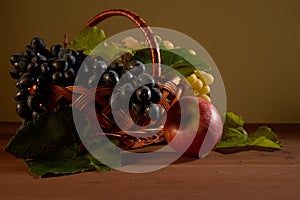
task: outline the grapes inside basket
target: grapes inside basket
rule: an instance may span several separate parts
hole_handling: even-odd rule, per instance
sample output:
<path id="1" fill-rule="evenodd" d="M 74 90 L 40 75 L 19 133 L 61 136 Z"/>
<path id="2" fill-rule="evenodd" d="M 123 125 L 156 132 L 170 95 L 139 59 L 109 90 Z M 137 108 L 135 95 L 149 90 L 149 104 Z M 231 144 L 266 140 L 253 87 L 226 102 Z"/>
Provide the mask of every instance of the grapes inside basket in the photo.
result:
<path id="1" fill-rule="evenodd" d="M 16 112 L 23 122 L 21 126 L 6 148 L 6 150 L 19 158 L 23 158 L 33 175 L 39 177 L 73 173 L 96 169 L 100 171 L 112 169 L 92 155 L 86 146 L 96 141 L 97 145 L 102 145 L 101 138 L 108 138 L 115 145 L 101 148 L 100 157 L 109 157 L 113 162 L 113 169 L 122 166 L 122 155 L 115 152 L 134 150 L 152 145 L 170 145 L 176 152 L 194 157 L 204 157 L 218 144 L 217 149 L 222 152 L 234 152 L 246 147 L 255 140 L 260 139 L 261 146 L 270 149 L 281 149 L 281 145 L 275 134 L 268 127 L 261 127 L 253 138 L 249 137 L 243 127 L 243 122 L 242 118 L 231 113 L 226 113 L 226 119 L 223 130 L 222 118 L 213 104 L 210 95 L 210 85 L 214 83 L 214 76 L 209 72 L 210 66 L 196 55 L 195 51 L 188 49 L 174 46 L 172 42 L 162 39 L 154 34 L 144 20 L 134 13 L 121 9 L 113 9 L 102 12 L 89 21 L 79 35 L 71 43 L 66 35 L 63 44 L 56 44 L 47 49 L 44 40 L 38 37 L 34 37 L 22 53 L 11 56 L 10 61 L 12 65 L 10 72 L 11 77 L 16 80 L 17 91 L 15 96 L 16 106 Z M 126 37 L 119 43 L 106 41 L 104 31 L 95 26 L 99 23 L 109 17 L 117 15 L 127 17 L 137 25 L 145 37 L 146 41 L 139 41 L 131 36 Z"/>

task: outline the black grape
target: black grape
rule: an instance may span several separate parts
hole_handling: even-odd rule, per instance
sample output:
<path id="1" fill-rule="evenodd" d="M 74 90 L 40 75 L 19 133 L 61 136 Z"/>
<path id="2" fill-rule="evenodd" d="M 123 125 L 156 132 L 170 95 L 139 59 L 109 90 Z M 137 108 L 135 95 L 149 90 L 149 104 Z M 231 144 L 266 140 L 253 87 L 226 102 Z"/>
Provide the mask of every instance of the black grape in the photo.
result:
<path id="1" fill-rule="evenodd" d="M 136 96 L 138 100 L 138 101 L 142 102 L 146 102 L 150 100 L 151 96 L 151 89 L 150 91 L 149 87 L 145 86 L 143 86 L 139 87 L 136 91 Z"/>
<path id="2" fill-rule="evenodd" d="M 27 71 L 30 72 L 31 75 L 35 77 L 36 77 L 41 73 L 39 65 L 36 63 L 29 63 L 27 67 Z"/>
<path id="3" fill-rule="evenodd" d="M 158 103 L 161 99 L 162 98 L 162 94 L 160 90 L 159 89 L 154 87 L 154 88 L 149 89 L 151 90 L 151 96 L 150 101 L 154 103 Z"/>
<path id="4" fill-rule="evenodd" d="M 17 70 L 15 66 L 12 66 L 9 72 L 12 78 L 15 79 L 19 79 L 22 74 L 23 73 L 19 72 L 18 68 Z"/>
<path id="5" fill-rule="evenodd" d="M 140 61 L 136 60 L 133 61 L 132 60 L 126 68 L 128 71 L 129 69 L 131 73 L 135 76 L 136 76 L 145 72 L 146 68 L 144 64 Z"/>
<path id="6" fill-rule="evenodd" d="M 59 52 L 57 57 L 60 59 L 62 59 L 65 53 L 66 54 L 72 54 L 72 50 L 68 49 L 63 49 L 60 51 Z"/>
<path id="7" fill-rule="evenodd" d="M 111 70 L 117 73 L 119 77 L 122 75 L 123 68 L 123 64 L 119 62 L 114 62 L 110 64 L 108 68 L 108 70 Z"/>
<path id="8" fill-rule="evenodd" d="M 31 60 L 35 55 L 36 57 L 36 53 L 32 47 L 28 45 L 25 49 L 24 53 L 23 54 L 24 58 L 29 59 L 27 60 Z"/>
<path id="9" fill-rule="evenodd" d="M 73 84 L 75 80 L 76 75 L 74 70 L 72 69 L 74 68 L 70 68 L 64 72 L 65 81 L 66 80 L 68 85 L 73 85 Z"/>
<path id="10" fill-rule="evenodd" d="M 51 46 L 50 50 L 51 54 L 55 57 L 58 57 L 59 52 L 62 50 L 63 50 L 63 49 L 62 45 L 58 44 Z"/>
<path id="11" fill-rule="evenodd" d="M 35 80 L 31 75 L 30 73 L 26 73 L 22 75 L 19 79 L 16 84 L 16 87 L 20 89 L 26 89 L 31 87 L 35 84 Z"/>
<path id="12" fill-rule="evenodd" d="M 135 90 L 132 84 L 130 83 L 125 83 L 125 84 L 121 86 L 120 91 L 120 97 L 124 100 L 126 100 L 130 98 L 134 91 Z"/>
<path id="13" fill-rule="evenodd" d="M 15 64 L 15 66 L 18 70 L 22 72 L 26 72 L 27 71 L 27 67 L 29 63 L 26 59 L 22 58 L 19 62 Z"/>
<path id="14" fill-rule="evenodd" d="M 98 82 L 97 81 L 97 75 L 95 74 L 91 76 L 88 81 L 88 87 L 92 88 L 97 86 Z"/>
<path id="15" fill-rule="evenodd" d="M 51 71 L 51 69 L 48 63 L 43 63 L 42 65 L 41 63 L 40 69 L 42 74 L 46 74 Z"/>
<path id="16" fill-rule="evenodd" d="M 67 61 L 68 64 L 71 65 L 75 65 L 76 61 L 75 55 L 74 57 L 71 53 L 67 53 L 63 55 L 62 60 L 63 58 L 66 62 Z"/>
<path id="17" fill-rule="evenodd" d="M 52 75 L 52 82 L 55 84 L 59 85 L 63 85 L 64 81 L 64 77 L 62 73 L 63 72 L 58 71 L 56 73 L 55 71 Z"/>
<path id="18" fill-rule="evenodd" d="M 29 95 L 30 95 L 29 91 L 25 89 L 22 89 L 18 91 L 17 92 L 14 97 L 15 101 L 17 102 L 26 101 Z"/>
<path id="19" fill-rule="evenodd" d="M 95 60 L 92 67 L 93 68 L 93 72 L 96 74 L 102 75 L 100 74 L 102 74 L 107 70 L 107 66 L 104 60 L 102 59 L 100 60 Z"/>
<path id="20" fill-rule="evenodd" d="M 110 70 L 107 72 L 103 73 L 102 77 L 101 78 L 101 83 L 106 86 L 108 87 L 112 87 L 112 88 L 117 84 L 119 80 L 119 76 L 118 75 L 115 71 Z"/>
<path id="21" fill-rule="evenodd" d="M 33 57 L 31 61 L 32 63 L 41 64 L 47 61 L 47 57 L 44 56 L 40 54 L 36 55 L 35 57 Z"/>
<path id="22" fill-rule="evenodd" d="M 47 49 L 44 49 L 42 50 L 37 53 L 38 55 L 42 55 L 46 57 L 47 58 L 51 58 L 52 56 L 51 52 Z"/>
<path id="23" fill-rule="evenodd" d="M 45 103 L 44 102 L 44 98 L 39 94 L 32 94 L 34 95 L 30 95 L 27 100 L 27 104 L 30 109 L 36 112 L 40 113 L 44 111 L 45 110 L 41 107 L 43 107 Z"/>
<path id="24" fill-rule="evenodd" d="M 38 37 L 34 37 L 36 38 L 33 38 L 31 42 L 31 46 L 34 50 L 39 51 L 43 49 L 45 49 L 46 45 L 44 41 L 40 38 Z"/>
<path id="25" fill-rule="evenodd" d="M 20 102 L 16 104 L 16 112 L 19 116 L 27 121 L 33 120 L 32 119 L 32 110 L 28 107 L 27 102 Z"/>
<path id="26" fill-rule="evenodd" d="M 133 79 L 134 81 L 134 76 L 129 71 L 125 70 L 125 72 L 124 70 L 121 78 L 119 82 L 119 85 L 122 85 L 126 83 L 132 83 Z"/>
<path id="27" fill-rule="evenodd" d="M 145 113 L 147 117 L 153 121 L 155 121 L 159 118 L 160 114 L 160 109 L 158 105 L 156 104 L 151 104 L 147 106 L 145 110 Z"/>
<path id="28" fill-rule="evenodd" d="M 67 70 L 68 66 L 67 60 L 66 62 L 64 59 L 57 59 L 59 60 L 55 60 L 52 64 L 52 65 L 56 70 L 63 71 Z"/>
<path id="29" fill-rule="evenodd" d="M 141 86 L 146 85 L 150 87 L 152 87 L 156 84 L 155 83 L 154 79 L 150 74 L 144 73 L 141 74 L 136 77 L 136 82 L 138 86 Z"/>
<path id="30" fill-rule="evenodd" d="M 19 62 L 22 58 L 24 56 L 17 54 L 16 55 L 12 55 L 10 58 L 10 62 L 13 66 L 14 65 Z"/>

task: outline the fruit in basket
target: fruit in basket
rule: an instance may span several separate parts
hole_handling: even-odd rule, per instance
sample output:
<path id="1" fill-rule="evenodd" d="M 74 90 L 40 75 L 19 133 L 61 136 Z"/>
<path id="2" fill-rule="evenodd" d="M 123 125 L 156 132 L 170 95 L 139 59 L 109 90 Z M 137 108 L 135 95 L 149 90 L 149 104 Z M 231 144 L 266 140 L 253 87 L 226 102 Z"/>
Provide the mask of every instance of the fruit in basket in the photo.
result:
<path id="1" fill-rule="evenodd" d="M 187 78 L 188 83 L 190 84 L 194 91 L 194 95 L 202 98 L 210 102 L 211 100 L 210 95 L 209 97 L 210 90 L 210 86 L 214 81 L 214 76 L 209 73 L 204 71 L 196 70 L 195 70 L 193 74 L 189 75 Z"/>
<path id="2" fill-rule="evenodd" d="M 129 63 L 129 67 L 125 68 L 122 72 L 122 75 L 119 82 L 116 86 L 116 92 L 112 94 L 110 102 L 112 108 L 115 110 L 122 108 L 123 109 L 127 109 L 128 105 L 125 104 L 129 102 L 129 109 L 140 115 L 143 115 L 149 119 L 154 121 L 158 119 L 159 113 L 156 104 L 162 99 L 162 94 L 155 84 L 154 78 L 149 74 L 145 72 L 145 67 L 143 63 L 136 60 Z M 121 97 L 118 101 L 116 97 Z"/>
<path id="3" fill-rule="evenodd" d="M 119 76 L 116 71 L 110 70 L 104 73 L 103 74 L 100 81 L 103 86 L 104 84 L 104 86 L 113 88 L 119 81 Z"/>
<path id="4" fill-rule="evenodd" d="M 221 138 L 222 134 L 223 125 L 222 124 L 221 118 L 217 110 L 213 104 L 201 98 L 193 96 L 187 96 L 182 98 L 173 105 L 170 109 L 167 114 L 167 119 L 164 127 L 163 132 L 167 141 L 174 150 L 183 153 L 188 156 L 194 156 L 202 158 L 208 154 L 215 146 Z"/>
<path id="5" fill-rule="evenodd" d="M 126 69 L 129 70 L 130 70 L 131 73 L 136 76 L 137 75 L 144 73 L 146 69 L 145 65 L 140 61 L 136 60 L 132 61 L 128 64 L 128 65 Z"/>
<path id="6" fill-rule="evenodd" d="M 146 86 L 142 86 L 137 89 L 135 95 L 136 93 L 136 96 L 137 100 L 141 102 L 142 103 L 150 100 L 151 96 L 151 90 Z"/>

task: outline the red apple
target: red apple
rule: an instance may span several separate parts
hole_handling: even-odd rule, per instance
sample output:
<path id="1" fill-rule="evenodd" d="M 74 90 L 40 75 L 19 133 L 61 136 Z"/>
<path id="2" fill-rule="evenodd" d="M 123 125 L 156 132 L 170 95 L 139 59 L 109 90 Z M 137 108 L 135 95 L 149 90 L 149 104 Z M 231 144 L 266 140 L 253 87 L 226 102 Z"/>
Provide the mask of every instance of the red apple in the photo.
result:
<path id="1" fill-rule="evenodd" d="M 206 156 L 215 146 L 220 140 L 222 135 L 223 126 L 220 115 L 214 105 L 206 100 L 199 97 L 191 96 L 187 96 L 182 98 L 171 107 L 167 114 L 167 119 L 163 131 L 165 137 L 170 146 L 176 151 L 184 154 L 190 156 L 202 158 Z"/>

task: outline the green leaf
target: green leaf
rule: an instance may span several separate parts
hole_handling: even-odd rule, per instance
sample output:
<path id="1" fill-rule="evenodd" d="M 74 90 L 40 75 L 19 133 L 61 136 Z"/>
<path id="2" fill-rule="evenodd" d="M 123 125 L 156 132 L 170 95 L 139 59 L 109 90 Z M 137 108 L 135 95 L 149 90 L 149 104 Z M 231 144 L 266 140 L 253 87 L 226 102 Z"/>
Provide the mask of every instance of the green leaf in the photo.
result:
<path id="1" fill-rule="evenodd" d="M 92 135 L 92 137 L 87 136 L 85 140 L 85 144 L 88 148 L 89 151 L 96 159 L 105 161 L 107 164 L 108 162 L 110 167 L 116 168 L 121 166 L 121 158 L 120 151 L 116 144 L 118 143 L 118 142 L 114 140 L 110 141 L 111 140 L 100 139 L 104 136 L 100 133 L 97 133 Z"/>
<path id="2" fill-rule="evenodd" d="M 282 144 L 278 137 L 269 127 L 265 126 L 260 126 L 254 133 L 250 134 L 249 135 L 249 146 L 254 146 L 266 148 L 281 149 L 282 149 Z"/>
<path id="3" fill-rule="evenodd" d="M 91 55 L 98 55 L 105 59 L 108 62 L 112 61 L 124 54 L 127 53 L 133 54 L 133 50 L 121 46 L 116 43 L 112 42 L 105 42 L 107 43 L 102 43 L 93 49 L 92 48 L 90 52 L 87 52 Z"/>
<path id="4" fill-rule="evenodd" d="M 75 40 L 73 40 L 70 48 L 76 50 L 83 51 L 83 53 L 87 55 L 98 45 L 102 42 L 103 42 L 105 38 L 105 34 L 103 30 L 98 28 L 99 27 L 93 26 L 95 27 L 89 27 L 81 31 L 78 36 L 73 39 Z"/>
<path id="5" fill-rule="evenodd" d="M 245 126 L 244 125 L 244 121 L 242 117 L 237 115 L 232 112 L 227 112 L 226 115 L 224 126 L 225 127 L 236 128 Z"/>
<path id="6" fill-rule="evenodd" d="M 81 145 L 82 144 L 73 121 L 72 107 L 63 107 L 55 112 L 47 113 L 40 115 L 36 121 L 30 122 L 20 128 L 5 149 L 6 151 L 11 153 L 17 157 L 26 159 L 26 163 L 32 175 L 39 178 L 81 172 L 95 169 L 101 171 L 111 170 L 111 168 L 104 165 L 90 154 L 82 150 Z M 97 138 L 95 144 L 100 144 L 103 146 L 94 146 L 97 148 L 97 156 L 108 157 L 114 160 L 114 166 L 120 166 L 121 162 L 121 158 L 120 154 L 116 149 L 118 148 L 111 148 L 111 146 L 105 146 L 101 139 Z M 89 137 L 90 133 L 90 124 L 87 119 L 85 114 L 77 111 L 78 121 L 82 123 L 79 127 L 81 127 L 80 131 L 83 137 Z"/>
<path id="7" fill-rule="evenodd" d="M 88 163 L 96 169 L 96 170 L 101 171 L 107 171 L 112 169 L 112 168 L 102 164 L 101 162 L 90 154 L 89 153 L 84 156 L 88 159 L 89 159 L 90 163 Z M 116 159 L 116 162 L 118 162 L 117 165 L 120 166 L 121 164 L 121 157 L 119 154 Z"/>
<path id="8" fill-rule="evenodd" d="M 221 141 L 218 143 L 217 148 L 234 147 L 246 146 L 247 144 L 248 136 L 246 132 L 243 128 L 236 128 L 224 127 Z"/>
<path id="9" fill-rule="evenodd" d="M 253 134 L 249 135 L 250 138 L 262 137 L 266 137 L 265 138 L 274 142 L 278 142 L 279 141 L 278 136 L 271 130 L 272 129 L 266 126 L 262 126 L 258 128 Z"/>
<path id="10" fill-rule="evenodd" d="M 255 133 L 247 134 L 246 130 L 243 128 L 244 122 L 241 116 L 239 116 L 231 112 L 226 113 L 226 117 L 223 129 L 223 132 L 221 140 L 217 145 L 215 150 L 222 153 L 232 153 L 249 150 L 254 150 L 271 151 L 283 149 L 281 143 L 277 136 L 270 128 L 266 126 L 262 126 L 257 129 Z"/>
<path id="11" fill-rule="evenodd" d="M 249 137 L 249 140 L 248 145 L 251 146 L 261 147 L 265 148 L 282 149 L 281 145 L 279 145 L 277 141 L 275 142 L 271 140 L 270 140 L 263 136 L 258 136 L 260 137 Z"/>
<path id="12" fill-rule="evenodd" d="M 26 163 L 32 175 L 39 178 L 69 174 L 93 170 L 96 169 L 99 171 L 106 171 L 112 169 L 104 165 L 93 157 L 93 156 L 88 153 L 82 154 L 76 154 L 75 152 L 68 149 L 62 149 L 62 150 L 52 155 L 45 158 L 36 159 L 32 160 L 27 160 Z"/>
<path id="13" fill-rule="evenodd" d="M 41 114 L 37 120 L 26 124 L 17 131 L 15 136 L 11 139 L 9 145 L 4 149 L 8 152 L 19 158 L 34 158 L 47 156 L 52 154 L 58 150 L 63 148 L 67 148 L 73 151 L 79 151 L 79 145 L 82 143 L 77 133 L 73 120 L 72 109 L 69 107 L 64 107 L 55 112 L 49 113 Z M 83 117 L 82 122 L 87 122 Z"/>
<path id="14" fill-rule="evenodd" d="M 208 70 L 210 69 L 209 65 L 197 56 L 190 54 L 188 49 L 184 48 L 179 48 L 177 49 L 168 50 L 164 49 L 160 49 L 161 58 L 161 62 L 162 64 L 170 67 L 180 73 L 184 76 L 186 77 L 192 74 L 196 69 L 203 70 Z M 139 60 L 146 64 L 148 63 L 152 63 L 152 59 L 151 52 L 149 48 L 144 48 L 146 49 L 137 50 L 131 60 Z M 171 68 L 166 68 L 162 68 L 163 75 L 169 74 L 173 72 L 169 69 Z"/>

